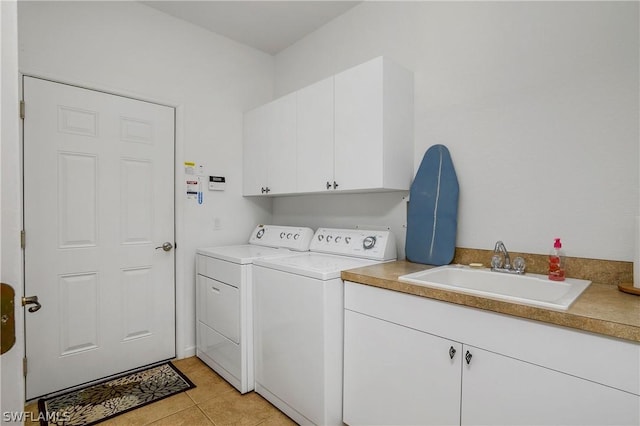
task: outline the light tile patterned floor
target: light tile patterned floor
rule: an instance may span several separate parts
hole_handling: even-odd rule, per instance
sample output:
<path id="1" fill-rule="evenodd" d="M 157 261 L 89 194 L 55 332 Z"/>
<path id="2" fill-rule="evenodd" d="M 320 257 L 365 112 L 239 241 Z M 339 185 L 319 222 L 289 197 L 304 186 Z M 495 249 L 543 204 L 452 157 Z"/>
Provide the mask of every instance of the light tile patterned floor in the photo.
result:
<path id="1" fill-rule="evenodd" d="M 106 426 L 139 425 L 195 426 L 200 425 L 287 426 L 297 424 L 290 419 L 258 394 L 252 392 L 242 395 L 234 388 L 196 357 L 173 361 L 174 365 L 188 377 L 197 387 L 192 389 L 132 411 L 101 423 Z M 37 403 L 27 405 L 26 410 L 34 412 L 37 419 Z"/>

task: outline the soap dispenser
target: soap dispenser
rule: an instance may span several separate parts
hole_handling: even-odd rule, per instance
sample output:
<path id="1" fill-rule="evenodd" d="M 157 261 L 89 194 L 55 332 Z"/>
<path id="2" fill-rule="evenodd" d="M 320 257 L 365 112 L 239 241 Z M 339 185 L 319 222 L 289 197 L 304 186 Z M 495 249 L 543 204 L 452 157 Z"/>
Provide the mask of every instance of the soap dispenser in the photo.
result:
<path id="1" fill-rule="evenodd" d="M 560 238 L 556 238 L 553 247 L 549 255 L 549 264 L 548 279 L 555 281 L 565 281 L 565 263 L 564 254 L 562 250 L 561 251 L 562 245 Z"/>

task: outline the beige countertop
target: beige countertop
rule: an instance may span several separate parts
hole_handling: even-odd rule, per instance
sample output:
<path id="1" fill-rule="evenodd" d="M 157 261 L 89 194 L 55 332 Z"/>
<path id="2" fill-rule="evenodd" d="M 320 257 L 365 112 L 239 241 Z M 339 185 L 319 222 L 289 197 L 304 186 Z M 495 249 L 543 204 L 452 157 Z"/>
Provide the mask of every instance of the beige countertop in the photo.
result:
<path id="1" fill-rule="evenodd" d="M 620 292 L 615 285 L 592 283 L 567 311 L 559 311 L 498 300 L 412 284 L 398 281 L 399 276 L 431 268 L 430 266 L 401 260 L 354 269 L 342 272 L 342 279 L 358 283 L 481 309 L 572 328 L 636 342 L 640 342 L 640 296 Z"/>

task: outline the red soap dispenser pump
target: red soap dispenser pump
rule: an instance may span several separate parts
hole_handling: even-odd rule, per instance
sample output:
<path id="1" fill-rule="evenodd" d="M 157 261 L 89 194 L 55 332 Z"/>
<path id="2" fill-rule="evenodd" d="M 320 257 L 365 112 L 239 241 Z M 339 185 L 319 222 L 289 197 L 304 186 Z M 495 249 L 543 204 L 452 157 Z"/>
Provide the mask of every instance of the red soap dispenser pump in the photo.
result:
<path id="1" fill-rule="evenodd" d="M 564 254 L 561 250 L 562 246 L 560 238 L 555 238 L 554 246 L 549 255 L 549 266 L 548 279 L 555 281 L 565 281 L 565 265 Z"/>

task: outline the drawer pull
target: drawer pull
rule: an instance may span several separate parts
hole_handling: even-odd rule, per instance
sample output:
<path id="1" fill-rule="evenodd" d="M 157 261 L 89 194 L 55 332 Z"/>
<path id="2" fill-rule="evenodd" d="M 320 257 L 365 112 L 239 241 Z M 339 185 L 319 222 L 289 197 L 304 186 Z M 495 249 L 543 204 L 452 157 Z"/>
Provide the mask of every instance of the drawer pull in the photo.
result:
<path id="1" fill-rule="evenodd" d="M 220 293 L 220 289 L 212 286 L 211 289 L 213 292 L 218 294 Z"/>

